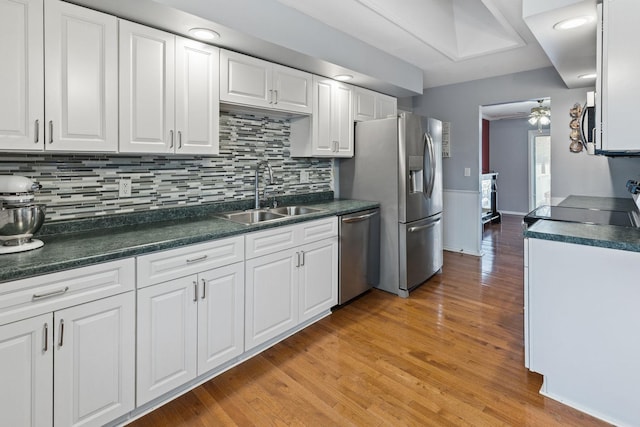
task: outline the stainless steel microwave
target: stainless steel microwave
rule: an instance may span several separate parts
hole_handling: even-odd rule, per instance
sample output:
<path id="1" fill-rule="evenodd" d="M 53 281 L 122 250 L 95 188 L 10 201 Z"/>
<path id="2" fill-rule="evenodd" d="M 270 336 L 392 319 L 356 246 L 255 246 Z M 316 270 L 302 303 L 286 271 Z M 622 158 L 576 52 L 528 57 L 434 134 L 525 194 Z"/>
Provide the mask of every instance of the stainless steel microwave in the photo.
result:
<path id="1" fill-rule="evenodd" d="M 587 99 L 584 107 L 582 113 L 580 127 L 580 135 L 581 141 L 588 154 L 595 154 L 595 150 L 597 143 L 597 138 L 596 134 L 597 130 L 596 123 L 596 115 L 595 92 L 591 91 L 587 93 Z"/>

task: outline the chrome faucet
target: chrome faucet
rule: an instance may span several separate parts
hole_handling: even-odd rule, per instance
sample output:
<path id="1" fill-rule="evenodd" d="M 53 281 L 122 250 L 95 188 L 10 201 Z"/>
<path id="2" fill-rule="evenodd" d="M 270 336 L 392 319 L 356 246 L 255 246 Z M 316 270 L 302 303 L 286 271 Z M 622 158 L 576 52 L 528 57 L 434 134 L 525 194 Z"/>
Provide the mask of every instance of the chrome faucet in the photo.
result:
<path id="1" fill-rule="evenodd" d="M 259 171 L 262 166 L 266 166 L 269 176 L 269 180 L 267 185 L 273 183 L 273 171 L 271 166 L 268 161 L 262 160 L 256 165 L 255 174 L 255 204 L 254 209 L 260 209 L 259 190 Z"/>

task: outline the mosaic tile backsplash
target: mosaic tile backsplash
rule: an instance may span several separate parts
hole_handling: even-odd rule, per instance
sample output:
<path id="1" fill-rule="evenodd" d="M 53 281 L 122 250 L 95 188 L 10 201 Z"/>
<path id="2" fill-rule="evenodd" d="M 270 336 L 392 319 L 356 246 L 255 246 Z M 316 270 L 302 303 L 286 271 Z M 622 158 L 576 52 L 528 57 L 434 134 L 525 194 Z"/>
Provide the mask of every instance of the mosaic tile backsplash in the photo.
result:
<path id="1" fill-rule="evenodd" d="M 44 186 L 36 197 L 36 202 L 47 205 L 46 221 L 87 218 L 104 215 L 197 205 L 254 198 L 255 164 L 264 158 L 272 165 L 275 183 L 268 187 L 268 193 L 290 195 L 333 191 L 333 161 L 329 159 L 303 159 L 290 157 L 290 123 L 288 119 L 245 114 L 220 112 L 220 155 L 213 157 L 141 155 L 135 156 L 81 154 L 83 155 L 0 153 L 0 175 L 13 174 L 30 177 Z M 132 181 L 132 198 L 118 198 L 118 180 L 129 177 Z M 300 170 L 309 170 L 309 183 L 299 184 Z M 267 174 L 262 171 L 260 182 L 261 195 L 267 180 Z"/>

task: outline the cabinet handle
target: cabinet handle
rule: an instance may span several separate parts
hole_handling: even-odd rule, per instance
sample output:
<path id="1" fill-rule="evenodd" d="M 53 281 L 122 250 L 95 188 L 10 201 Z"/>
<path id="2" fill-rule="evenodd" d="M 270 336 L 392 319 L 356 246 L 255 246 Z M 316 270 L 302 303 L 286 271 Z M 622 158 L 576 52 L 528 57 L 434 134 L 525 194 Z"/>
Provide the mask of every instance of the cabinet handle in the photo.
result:
<path id="1" fill-rule="evenodd" d="M 172 130 L 170 130 L 170 148 L 173 148 L 174 146 L 174 131 Z"/>
<path id="2" fill-rule="evenodd" d="M 34 136 L 34 143 L 37 144 L 39 143 L 39 120 L 37 119 L 35 120 L 34 129 L 35 127 Z"/>
<path id="3" fill-rule="evenodd" d="M 331 151 L 338 152 L 338 145 L 339 145 L 338 141 L 333 141 L 334 145 L 333 150 Z"/>
<path id="4" fill-rule="evenodd" d="M 300 265 L 303 266 L 304 266 L 305 262 L 305 252 L 303 251 L 299 252 L 301 253 L 301 261 Z"/>
<path id="5" fill-rule="evenodd" d="M 194 297 L 193 301 L 196 302 L 197 302 L 198 298 L 198 286 L 197 281 L 193 281 L 194 289 Z"/>
<path id="6" fill-rule="evenodd" d="M 181 149 L 182 147 L 182 132 L 180 131 L 178 131 L 178 148 Z"/>
<path id="7" fill-rule="evenodd" d="M 300 253 L 298 252 L 296 252 L 296 268 L 300 267 Z"/>
<path id="8" fill-rule="evenodd" d="M 272 104 L 273 104 L 273 90 L 269 90 L 269 103 Z"/>
<path id="9" fill-rule="evenodd" d="M 201 279 L 202 283 L 202 294 L 201 299 L 203 299 L 203 301 L 206 297 L 206 283 L 205 279 Z"/>
<path id="10" fill-rule="evenodd" d="M 49 121 L 49 144 L 52 144 L 53 142 L 53 122 L 51 121 Z"/>
<path id="11" fill-rule="evenodd" d="M 43 345 L 43 352 L 47 352 L 48 350 L 48 323 L 45 323 L 43 327 L 44 342 Z"/>
<path id="12" fill-rule="evenodd" d="M 278 102 L 278 91 L 276 90 L 274 90 L 274 104 L 277 104 Z"/>
<path id="13" fill-rule="evenodd" d="M 204 254 L 206 255 L 201 256 L 197 258 L 189 259 L 186 260 L 186 263 L 189 264 L 199 262 L 204 260 L 208 258 L 208 255 Z"/>
<path id="14" fill-rule="evenodd" d="M 50 292 L 41 294 L 33 294 L 32 299 L 33 301 L 41 299 L 48 298 L 66 293 L 69 289 L 68 285 L 65 288 Z"/>
<path id="15" fill-rule="evenodd" d="M 58 346 L 61 348 L 63 346 L 64 330 L 64 320 L 62 319 L 60 320 L 59 329 L 59 339 Z"/>

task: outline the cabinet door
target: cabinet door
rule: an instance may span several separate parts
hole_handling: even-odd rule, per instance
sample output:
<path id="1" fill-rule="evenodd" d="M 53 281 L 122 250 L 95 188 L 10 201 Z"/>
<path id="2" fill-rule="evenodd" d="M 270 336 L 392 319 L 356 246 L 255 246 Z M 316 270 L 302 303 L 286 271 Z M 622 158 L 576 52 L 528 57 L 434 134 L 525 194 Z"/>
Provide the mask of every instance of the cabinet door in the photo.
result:
<path id="1" fill-rule="evenodd" d="M 337 237 L 302 246 L 300 250 L 301 265 L 300 270 L 300 323 L 330 309 L 337 304 L 338 280 L 338 250 Z"/>
<path id="2" fill-rule="evenodd" d="M 43 0 L 0 0 L 0 55 L 2 62 L 0 69 L 0 150 L 42 150 L 44 138 L 43 132 L 44 120 L 44 79 L 43 52 Z"/>
<path id="3" fill-rule="evenodd" d="M 266 108 L 272 108 L 272 103 L 271 94 L 272 88 L 272 64 L 266 61 L 233 52 L 222 50 L 220 53 L 220 100 L 224 102 L 228 102 Z"/>
<path id="4" fill-rule="evenodd" d="M 602 149 L 607 150 L 640 150 L 640 144 L 635 137 L 631 137 L 630 124 L 635 122 L 636 118 L 635 112 L 640 91 L 636 70 L 640 67 L 640 56 L 629 53 L 630 45 L 637 37 L 630 38 L 630 33 L 634 33 L 640 14 L 640 3 L 636 0 L 603 1 L 602 42 L 601 91 Z"/>
<path id="5" fill-rule="evenodd" d="M 137 406 L 148 402 L 196 377 L 197 313 L 197 276 L 194 275 L 138 290 L 137 333 L 138 338 L 137 357 Z"/>
<path id="6" fill-rule="evenodd" d="M 54 426 L 100 426 L 134 409 L 135 371 L 135 297 L 133 291 L 69 308 L 54 313 L 55 336 L 54 393 Z"/>
<path id="7" fill-rule="evenodd" d="M 283 110 L 310 114 L 312 111 L 312 74 L 275 64 L 273 66 L 273 86 L 272 101 L 274 108 Z"/>
<path id="8" fill-rule="evenodd" d="M 214 155 L 219 153 L 219 49 L 209 45 L 178 37 L 176 41 L 176 123 L 177 139 L 176 153 Z"/>
<path id="9" fill-rule="evenodd" d="M 226 362 L 243 353 L 244 345 L 244 263 L 238 263 L 206 272 L 198 275 L 200 282 L 200 301 L 198 309 L 198 375 L 202 374 Z"/>
<path id="10" fill-rule="evenodd" d="M 385 118 L 391 118 L 397 116 L 397 98 L 382 94 L 376 94 L 376 119 Z"/>
<path id="11" fill-rule="evenodd" d="M 245 351 L 265 342 L 296 326 L 298 322 L 298 283 L 297 252 L 293 250 L 287 250 L 246 261 L 245 268 L 246 299 L 245 308 Z"/>
<path id="12" fill-rule="evenodd" d="M 120 101 L 119 105 L 120 127 L 119 152 L 162 153 L 173 153 L 175 144 L 174 110 L 175 60 L 175 36 L 158 30 L 126 21 L 120 19 L 120 60 L 119 67 Z"/>
<path id="13" fill-rule="evenodd" d="M 45 38 L 46 92 L 45 96 L 46 126 L 45 130 L 46 138 L 45 149 L 53 151 L 97 151 L 116 152 L 118 143 L 117 18 L 109 15 L 60 1 L 47 1 L 45 9 Z"/>
<path id="14" fill-rule="evenodd" d="M 353 96 L 353 87 L 343 84 L 338 84 L 333 87 L 335 93 L 334 100 L 334 106 L 332 118 L 332 131 L 333 139 L 337 141 L 337 152 L 336 157 L 352 157 L 354 152 L 354 131 L 353 108 L 352 100 Z"/>
<path id="15" fill-rule="evenodd" d="M 312 155 L 317 156 L 333 156 L 336 149 L 337 143 L 332 132 L 332 124 L 334 107 L 333 104 L 333 98 L 334 94 L 332 88 L 337 82 L 327 79 L 317 79 L 314 77 L 313 89 L 314 103 L 314 108 L 312 120 L 313 122 L 312 151 Z"/>
<path id="16" fill-rule="evenodd" d="M 376 119 L 376 96 L 375 92 L 361 88 L 356 88 L 354 92 L 354 119 L 357 121 L 364 121 Z"/>
<path id="17" fill-rule="evenodd" d="M 52 324 L 53 318 L 51 314 L 46 314 L 0 327 L 0 396 L 0 424 L 8 426 L 51 426 L 53 414 L 52 404 L 53 400 L 53 331 Z"/>

